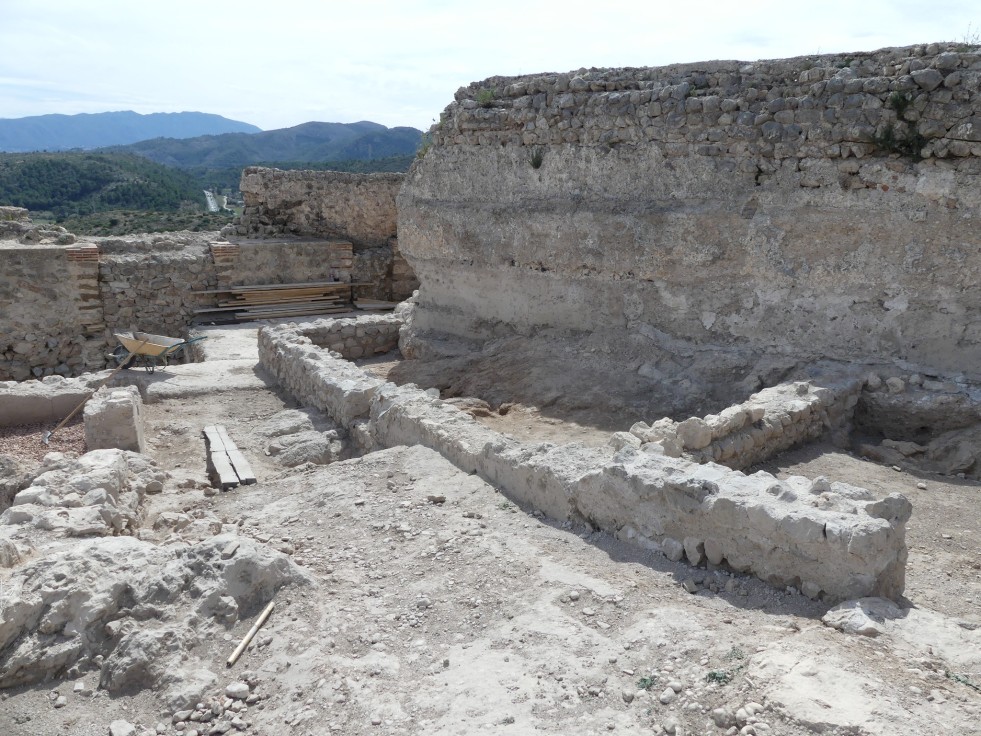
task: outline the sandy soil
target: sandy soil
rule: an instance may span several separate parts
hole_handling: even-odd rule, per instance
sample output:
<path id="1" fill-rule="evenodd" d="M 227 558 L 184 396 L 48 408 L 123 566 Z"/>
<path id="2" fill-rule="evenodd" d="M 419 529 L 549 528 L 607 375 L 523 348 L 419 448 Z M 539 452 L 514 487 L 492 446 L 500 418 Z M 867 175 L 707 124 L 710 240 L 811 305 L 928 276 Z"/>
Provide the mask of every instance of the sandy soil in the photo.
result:
<path id="1" fill-rule="evenodd" d="M 914 501 L 905 614 L 876 639 L 841 634 L 820 622 L 829 605 L 722 570 L 697 569 L 636 549 L 592 529 L 559 525 L 516 505 L 480 478 L 466 474 L 425 448 L 394 448 L 324 467 L 281 468 L 265 455 L 257 425 L 292 402 L 267 388 L 249 388 L 163 401 L 146 407 L 149 454 L 174 475 L 161 494 L 150 497 L 147 527 L 161 510 L 206 511 L 264 543 L 286 551 L 313 575 L 312 585 L 279 591 L 276 612 L 242 660 L 229 672 L 223 662 L 259 612 L 253 612 L 208 645 L 187 653 L 188 662 L 219 672 L 218 697 L 226 683 L 253 672 L 261 700 L 246 710 L 247 734 L 383 734 L 737 734 L 872 736 L 981 733 L 981 607 L 979 484 L 899 473 L 827 447 L 814 446 L 778 457 L 768 470 L 845 480 L 883 493 L 899 489 Z M 170 715 L 150 692 L 110 697 L 101 691 L 82 697 L 68 680 L 0 693 L 0 734 L 105 735 L 110 720 L 125 719 L 143 733 L 176 734 Z M 253 465 L 260 483 L 214 496 L 205 495 L 203 425 L 222 422 Z M 549 426 L 520 410 L 500 418 L 501 427 Z M 556 438 L 578 432 L 556 420 Z M 67 706 L 55 708 L 55 693 L 68 696 Z"/>

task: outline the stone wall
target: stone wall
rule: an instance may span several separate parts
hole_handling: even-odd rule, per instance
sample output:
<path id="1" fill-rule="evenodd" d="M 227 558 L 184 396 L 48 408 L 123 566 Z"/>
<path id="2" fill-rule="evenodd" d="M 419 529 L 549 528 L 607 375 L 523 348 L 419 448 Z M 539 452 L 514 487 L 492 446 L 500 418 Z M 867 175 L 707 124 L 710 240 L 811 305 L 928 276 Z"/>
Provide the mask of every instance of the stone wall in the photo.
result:
<path id="1" fill-rule="evenodd" d="M 780 481 L 766 472 L 747 475 L 713 463 L 698 464 L 684 458 L 668 457 L 659 443 L 619 449 L 518 442 L 477 422 L 471 416 L 439 400 L 438 391 L 387 383 L 313 343 L 308 335 L 316 326 L 278 325 L 259 330 L 260 361 L 300 402 L 320 409 L 345 426 L 363 447 L 421 444 L 439 452 L 463 470 L 477 473 L 513 498 L 535 506 L 556 519 L 583 519 L 624 539 L 677 560 L 685 555 L 691 564 L 725 564 L 779 586 L 796 585 L 807 594 L 832 600 L 870 595 L 899 596 L 903 591 L 906 556 L 905 525 L 911 510 L 907 499 L 895 494 L 877 501 L 869 491 L 839 483 L 795 477 Z"/>
<path id="2" fill-rule="evenodd" d="M 331 351 L 346 359 L 369 357 L 394 350 L 398 347 L 399 331 L 404 322 L 401 318 L 392 314 L 380 314 L 348 318 L 326 319 L 320 320 L 302 329 L 302 334 L 307 337 L 316 345 Z"/>
<path id="3" fill-rule="evenodd" d="M 200 240 L 170 239 L 165 236 L 159 236 L 148 244 L 136 241 L 112 240 L 100 242 L 99 285 L 104 312 L 104 337 L 107 351 L 117 344 L 112 333 L 134 329 L 155 334 L 183 336 L 195 315 L 195 310 L 209 305 L 215 300 L 211 296 L 192 293 L 215 288 L 217 284 L 216 270 L 207 245 Z"/>
<path id="4" fill-rule="evenodd" d="M 38 381 L 0 381 L 0 427 L 40 423 L 55 425 L 62 420 L 81 403 L 89 397 L 109 375 L 109 371 L 89 374 L 76 378 L 64 378 L 58 375 L 50 375 Z"/>
<path id="5" fill-rule="evenodd" d="M 374 284 L 359 291 L 363 296 L 400 301 L 409 296 L 418 284 L 398 248 L 397 235 L 396 196 L 404 178 L 401 173 L 358 174 L 327 171 L 289 171 L 251 166 L 244 170 L 240 186 L 245 204 L 242 216 L 226 233 L 231 238 L 275 238 L 290 237 L 351 240 L 355 248 L 354 281 Z"/>
<path id="6" fill-rule="evenodd" d="M 898 360 L 978 375 L 981 354 L 981 130 L 981 53 L 975 48 L 934 45 L 855 54 L 754 62 L 717 61 L 656 68 L 585 70 L 563 74 L 490 79 L 459 90 L 433 132 L 433 146 L 411 169 L 398 199 L 401 249 L 421 281 L 417 328 L 481 339 L 508 331 L 530 333 L 543 328 L 664 335 L 721 347 L 742 346 L 804 357 Z"/>
<path id="7" fill-rule="evenodd" d="M 697 462 L 716 462 L 734 469 L 745 469 L 762 462 L 786 450 L 818 439 L 827 434 L 840 445 L 846 446 L 854 415 L 865 380 L 859 377 L 829 377 L 810 381 L 796 381 L 764 389 L 754 394 L 746 401 L 727 408 L 716 415 L 689 418 L 679 423 L 669 419 L 660 420 L 652 426 L 637 422 L 630 431 L 643 442 L 657 441 Z"/>
<path id="8" fill-rule="evenodd" d="M 333 280 L 347 282 L 352 280 L 353 269 L 352 242 L 340 240 L 289 239 L 249 240 L 237 239 L 233 242 L 216 242 L 211 244 L 211 256 L 216 268 L 218 288 L 225 288 L 244 285 L 316 282 Z"/>
<path id="9" fill-rule="evenodd" d="M 350 243 L 331 241 L 261 241 L 237 244 L 213 243 L 214 234 L 197 235 L 174 233 L 127 239 L 110 238 L 68 246 L 19 244 L 0 240 L 0 246 L 0 381 L 55 375 L 70 376 L 106 367 L 108 354 L 118 345 L 113 333 L 133 329 L 178 337 L 184 336 L 199 310 L 217 305 L 217 294 L 207 292 L 233 285 L 328 280 L 332 271 L 342 280 L 350 279 L 353 262 Z"/>
<path id="10" fill-rule="evenodd" d="M 5 241 L 0 243 L 0 374 L 0 380 L 18 380 L 55 374 L 66 376 L 76 374 L 96 363 L 103 343 L 101 306 L 98 283 L 99 269 L 98 252 L 91 248 L 16 244 Z"/>

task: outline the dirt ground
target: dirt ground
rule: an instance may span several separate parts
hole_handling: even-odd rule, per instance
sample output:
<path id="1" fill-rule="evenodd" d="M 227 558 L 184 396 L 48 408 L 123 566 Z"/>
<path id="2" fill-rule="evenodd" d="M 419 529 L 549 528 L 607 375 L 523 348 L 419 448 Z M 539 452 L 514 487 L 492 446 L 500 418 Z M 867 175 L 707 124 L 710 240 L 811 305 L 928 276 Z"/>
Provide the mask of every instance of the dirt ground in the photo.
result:
<path id="1" fill-rule="evenodd" d="M 786 453 L 765 469 L 851 482 L 881 493 L 900 491 L 912 500 L 915 512 L 907 530 L 910 552 L 904 614 L 875 639 L 839 633 L 820 622 L 829 606 L 740 575 L 674 563 L 590 529 L 558 524 L 512 502 L 498 490 L 425 448 L 393 448 L 326 466 L 281 467 L 267 455 L 257 425 L 293 402 L 265 387 L 213 392 L 146 405 L 148 453 L 173 475 L 161 494 L 149 497 L 147 529 L 163 510 L 214 514 L 229 527 L 288 553 L 312 575 L 311 585 L 280 590 L 272 617 L 239 663 L 227 670 L 223 662 L 256 618 L 253 610 L 211 643 L 187 653 L 187 659 L 220 675 L 212 697 L 237 678 L 254 678 L 259 700 L 246 708 L 244 733 L 309 736 L 325 734 L 714 734 L 832 735 L 981 734 L 981 558 L 980 484 L 900 473 L 821 445 Z M 170 714 L 151 692 L 111 696 L 100 690 L 84 695 L 68 680 L 0 692 L 0 735 L 104 735 L 111 720 L 125 719 L 143 733 L 177 734 Z M 256 472 L 258 484 L 207 496 L 202 426 L 223 423 Z M 575 437 L 579 429 L 519 410 L 491 420 L 519 437 Z"/>

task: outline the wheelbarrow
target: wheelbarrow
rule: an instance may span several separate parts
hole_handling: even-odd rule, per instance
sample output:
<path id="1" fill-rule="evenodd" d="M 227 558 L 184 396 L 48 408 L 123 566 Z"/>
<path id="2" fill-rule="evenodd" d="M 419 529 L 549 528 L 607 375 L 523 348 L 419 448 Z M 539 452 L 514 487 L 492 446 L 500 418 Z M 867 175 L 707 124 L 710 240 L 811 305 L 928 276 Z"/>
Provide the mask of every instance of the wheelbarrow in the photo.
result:
<path id="1" fill-rule="evenodd" d="M 148 373 L 153 373 L 158 366 L 166 366 L 170 360 L 178 357 L 189 345 L 205 339 L 206 335 L 185 340 L 140 332 L 121 332 L 114 335 L 120 343 L 113 352 L 112 356 L 119 367 L 125 369 L 142 365 Z"/>

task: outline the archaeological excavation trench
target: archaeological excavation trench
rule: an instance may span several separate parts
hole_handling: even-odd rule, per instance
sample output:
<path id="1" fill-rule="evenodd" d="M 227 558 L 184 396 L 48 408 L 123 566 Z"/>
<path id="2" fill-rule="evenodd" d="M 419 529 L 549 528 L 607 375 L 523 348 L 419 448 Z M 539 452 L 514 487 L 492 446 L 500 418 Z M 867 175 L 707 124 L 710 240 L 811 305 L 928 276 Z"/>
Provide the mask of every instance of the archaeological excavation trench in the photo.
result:
<path id="1" fill-rule="evenodd" d="M 404 176 L 245 170 L 245 213 L 226 232 L 83 241 L 10 213 L 0 298 L 0 733 L 132 734 L 493 732 L 711 734 L 974 733 L 981 714 L 981 537 L 981 108 L 979 51 L 949 44 L 772 61 L 707 63 L 493 78 L 459 89 L 431 132 L 432 143 Z M 62 419 L 107 377 L 114 333 L 136 329 L 183 338 L 206 335 L 180 366 L 122 372 L 91 400 L 63 446 L 4 453 Z M 226 659 L 271 601 L 275 610 L 233 666 Z M 253 471 L 222 479 L 212 456 L 217 446 Z M 917 134 L 917 155 L 888 142 Z"/>

